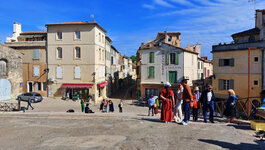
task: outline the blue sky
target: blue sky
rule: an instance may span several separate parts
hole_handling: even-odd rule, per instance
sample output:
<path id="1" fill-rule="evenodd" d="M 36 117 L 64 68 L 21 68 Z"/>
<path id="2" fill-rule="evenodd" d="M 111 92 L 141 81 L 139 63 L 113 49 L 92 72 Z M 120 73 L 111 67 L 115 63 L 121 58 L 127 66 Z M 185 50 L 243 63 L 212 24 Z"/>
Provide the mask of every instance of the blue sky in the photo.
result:
<path id="1" fill-rule="evenodd" d="M 182 47 L 186 47 L 188 43 L 193 44 L 202 44 L 202 55 L 212 57 L 210 52 L 212 44 L 217 44 L 221 42 L 231 42 L 232 40 L 230 35 L 234 33 L 249 29 L 254 27 L 254 5 L 246 0 L 125 0 L 123 1 L 115 0 L 29 0 L 9 0 L 0 2 L 0 42 L 4 43 L 6 37 L 12 35 L 12 22 L 18 22 L 22 24 L 22 31 L 45 30 L 45 24 L 52 23 L 74 21 L 91 21 L 91 14 L 93 14 L 97 23 L 107 30 L 107 34 L 113 41 L 113 45 L 123 54 L 129 56 L 134 55 L 142 42 L 153 40 L 156 36 L 157 32 L 162 32 L 166 30 L 169 32 L 181 32 L 182 36 L 181 43 Z M 265 9 L 265 0 L 256 0 L 256 9 Z"/>

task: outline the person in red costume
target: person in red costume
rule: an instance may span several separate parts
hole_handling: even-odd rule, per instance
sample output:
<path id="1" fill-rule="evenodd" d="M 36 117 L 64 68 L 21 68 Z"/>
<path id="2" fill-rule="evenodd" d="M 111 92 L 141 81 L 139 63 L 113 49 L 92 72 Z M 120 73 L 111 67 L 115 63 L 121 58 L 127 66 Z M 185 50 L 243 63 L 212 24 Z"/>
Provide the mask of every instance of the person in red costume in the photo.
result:
<path id="1" fill-rule="evenodd" d="M 164 88 L 161 92 L 160 96 L 162 100 L 161 118 L 161 120 L 165 122 L 165 123 L 169 123 L 168 122 L 173 120 L 173 115 L 172 110 L 175 103 L 174 102 L 174 94 L 172 90 L 170 88 L 171 84 L 167 82 L 164 86 Z"/>

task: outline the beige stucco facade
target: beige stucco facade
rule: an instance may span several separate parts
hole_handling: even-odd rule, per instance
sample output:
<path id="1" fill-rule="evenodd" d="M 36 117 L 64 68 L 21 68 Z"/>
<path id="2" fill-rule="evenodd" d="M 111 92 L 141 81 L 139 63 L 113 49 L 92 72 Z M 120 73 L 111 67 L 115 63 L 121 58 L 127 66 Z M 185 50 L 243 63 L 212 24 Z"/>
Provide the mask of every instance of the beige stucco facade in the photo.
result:
<path id="1" fill-rule="evenodd" d="M 76 23 L 52 24 L 46 25 L 48 30 L 48 62 L 50 71 L 48 77 L 53 83 L 49 85 L 49 94 L 56 97 L 62 97 L 65 93 L 65 88 L 62 88 L 62 84 L 67 83 L 73 83 L 78 84 L 85 83 L 94 85 L 89 89 L 89 95 L 92 95 L 95 101 L 98 102 L 106 97 L 106 86 L 100 88 L 99 84 L 105 82 L 105 65 L 106 61 L 105 54 L 105 30 L 101 28 L 98 24 L 93 23 L 81 22 Z M 80 58 L 76 57 L 76 48 L 80 48 Z M 62 54 L 61 58 L 58 57 L 58 48 L 62 48 Z M 58 78 L 57 72 L 58 70 L 58 65 L 61 70 L 62 76 Z M 62 38 L 59 40 L 57 36 L 58 32 L 62 32 Z M 76 32 L 79 32 L 80 38 L 75 37 Z M 80 67 L 79 71 L 79 73 L 75 70 Z"/>
<path id="2" fill-rule="evenodd" d="M 227 97 L 227 90 L 229 89 L 225 89 L 221 86 L 226 86 L 224 85 L 220 85 L 220 80 L 233 80 L 234 85 L 232 86 L 234 87 L 228 87 L 234 89 L 239 98 L 247 98 L 248 96 L 248 50 L 246 49 L 244 50 L 238 50 L 219 52 L 213 52 L 213 62 L 215 79 L 213 79 L 213 86 L 217 97 L 226 99 Z M 259 49 L 254 49 L 256 50 L 251 50 L 250 61 L 251 66 L 250 64 L 251 69 L 250 74 L 250 97 L 258 97 L 260 96 L 262 81 L 262 73 L 261 69 L 262 65 L 261 60 L 262 60 L 261 56 L 261 50 Z M 234 59 L 234 66 L 219 66 L 219 60 L 222 59 Z M 254 61 L 255 57 L 258 58 L 258 61 Z"/>

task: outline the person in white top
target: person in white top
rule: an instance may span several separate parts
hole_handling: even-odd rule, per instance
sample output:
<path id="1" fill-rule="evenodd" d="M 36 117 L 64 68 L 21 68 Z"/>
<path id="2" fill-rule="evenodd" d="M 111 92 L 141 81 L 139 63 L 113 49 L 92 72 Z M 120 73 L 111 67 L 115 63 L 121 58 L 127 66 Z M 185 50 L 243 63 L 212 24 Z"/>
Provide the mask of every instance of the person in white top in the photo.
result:
<path id="1" fill-rule="evenodd" d="M 183 95 L 182 97 L 183 93 L 183 87 L 180 83 L 178 86 L 178 90 L 177 90 L 175 98 L 176 100 L 176 104 L 175 104 L 173 113 L 174 115 L 174 121 L 178 123 L 179 123 L 183 120 L 182 111 Z"/>

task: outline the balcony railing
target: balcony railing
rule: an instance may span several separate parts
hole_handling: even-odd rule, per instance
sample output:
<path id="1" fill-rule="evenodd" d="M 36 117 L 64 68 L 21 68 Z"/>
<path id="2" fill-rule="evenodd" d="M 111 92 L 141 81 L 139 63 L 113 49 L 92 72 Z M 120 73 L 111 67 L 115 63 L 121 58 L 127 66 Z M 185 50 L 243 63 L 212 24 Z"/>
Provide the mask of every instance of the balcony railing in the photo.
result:
<path id="1" fill-rule="evenodd" d="M 16 42 L 5 42 L 6 45 L 12 47 L 34 47 L 32 46 L 36 47 L 40 47 L 39 46 L 43 47 L 46 46 L 46 41 L 20 41 Z"/>
<path id="2" fill-rule="evenodd" d="M 212 48 L 213 52 L 220 51 L 238 50 L 242 50 L 247 49 L 250 47 L 263 48 L 265 48 L 265 41 L 255 41 L 257 42 L 239 43 L 227 44 L 213 45 Z"/>

